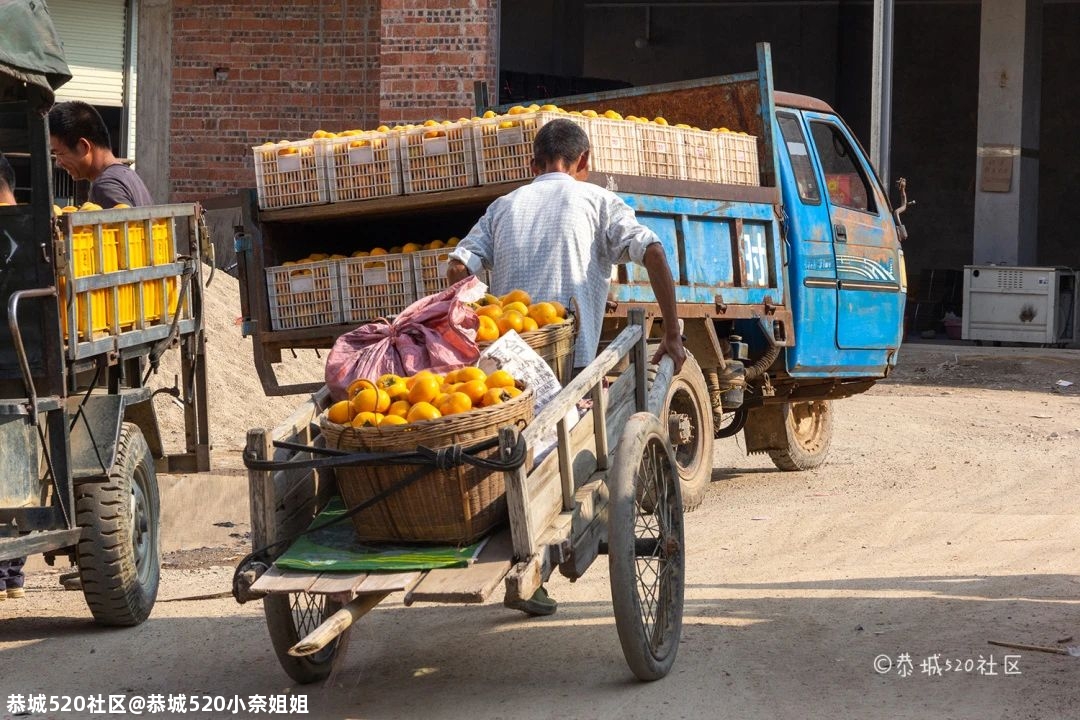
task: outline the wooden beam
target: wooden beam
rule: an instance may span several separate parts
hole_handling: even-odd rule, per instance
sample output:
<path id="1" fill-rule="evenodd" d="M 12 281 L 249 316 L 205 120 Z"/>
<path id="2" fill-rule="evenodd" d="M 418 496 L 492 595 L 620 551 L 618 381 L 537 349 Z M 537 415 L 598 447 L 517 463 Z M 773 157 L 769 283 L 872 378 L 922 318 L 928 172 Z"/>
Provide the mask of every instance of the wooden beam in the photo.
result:
<path id="1" fill-rule="evenodd" d="M 343 633 L 358 619 L 375 607 L 389 593 L 361 595 L 347 604 L 328 618 L 314 630 L 289 650 L 289 655 L 300 657 L 313 654 L 319 651 Z"/>

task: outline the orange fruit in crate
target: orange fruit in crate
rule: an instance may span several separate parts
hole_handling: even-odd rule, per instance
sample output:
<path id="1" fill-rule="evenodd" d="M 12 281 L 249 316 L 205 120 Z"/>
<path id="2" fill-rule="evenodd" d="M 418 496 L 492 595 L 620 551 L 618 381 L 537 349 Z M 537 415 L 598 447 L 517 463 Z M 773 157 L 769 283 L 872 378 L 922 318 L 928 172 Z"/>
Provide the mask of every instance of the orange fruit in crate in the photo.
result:
<path id="1" fill-rule="evenodd" d="M 501 335 L 508 333 L 511 329 L 521 334 L 523 326 L 523 315 L 515 311 L 509 311 L 497 320 L 497 325 Z"/>
<path id="2" fill-rule="evenodd" d="M 387 392 L 383 390 L 374 388 L 366 388 L 359 391 L 352 401 L 352 408 L 359 414 L 365 412 L 370 412 L 385 413 L 391 404 L 391 400 Z"/>
<path id="3" fill-rule="evenodd" d="M 386 250 L 380 247 L 376 247 L 371 250 L 369 254 L 371 256 L 379 256 L 388 254 Z"/>
<path id="4" fill-rule="evenodd" d="M 519 106 L 514 106 L 510 108 L 506 113 L 510 115 L 522 114 L 528 111 L 525 107 L 518 105 Z"/>
<path id="5" fill-rule="evenodd" d="M 411 253 L 416 252 L 422 249 L 422 246 L 416 243 L 410 242 L 402 246 L 402 253 Z"/>
<path id="6" fill-rule="evenodd" d="M 377 426 L 384 418 L 383 414 L 367 411 L 369 412 L 360 412 L 353 418 L 352 425 L 354 427 L 360 428 Z"/>
<path id="7" fill-rule="evenodd" d="M 462 392 L 452 392 L 443 397 L 437 407 L 440 413 L 444 416 L 466 412 L 473 407 L 472 402 L 469 396 Z"/>
<path id="8" fill-rule="evenodd" d="M 483 317 L 485 316 L 495 320 L 502 316 L 503 311 L 500 305 L 485 305 L 480 307 L 476 311 L 476 315 Z"/>
<path id="9" fill-rule="evenodd" d="M 440 239 L 435 239 L 427 244 L 426 249 L 431 250 L 440 249 L 445 246 L 444 242 Z"/>
<path id="10" fill-rule="evenodd" d="M 551 323 L 558 318 L 558 311 L 552 303 L 548 302 L 541 302 L 529 306 L 528 315 L 541 327 Z"/>
<path id="11" fill-rule="evenodd" d="M 549 301 L 550 304 L 555 308 L 556 312 L 556 316 L 559 318 L 566 318 L 567 314 L 566 308 L 560 303 L 556 301 Z"/>
<path id="12" fill-rule="evenodd" d="M 519 302 L 527 307 L 531 302 L 531 297 L 527 292 L 521 289 L 514 289 L 502 296 L 500 300 L 501 304 L 506 305 L 513 302 Z"/>
<path id="13" fill-rule="evenodd" d="M 463 383 L 476 380 L 484 380 L 486 377 L 486 373 L 478 367 L 471 366 L 467 366 L 456 371 L 456 382 Z"/>
<path id="14" fill-rule="evenodd" d="M 379 423 L 379 427 L 402 425 L 407 424 L 408 421 L 402 416 L 394 415 L 386 415 Z"/>
<path id="15" fill-rule="evenodd" d="M 508 371 L 500 369 L 492 373 L 487 376 L 486 383 L 489 388 L 500 388 L 515 386 L 515 381 L 513 377 Z"/>
<path id="16" fill-rule="evenodd" d="M 482 316 L 479 319 L 479 325 L 476 338 L 478 342 L 489 342 L 497 339 L 500 334 L 500 330 L 495 320 L 490 317 Z"/>
<path id="17" fill-rule="evenodd" d="M 433 400 L 440 394 L 442 382 L 438 377 L 432 374 L 417 378 L 409 391 L 408 400 L 415 405 L 421 403 L 429 403 Z"/>
<path id="18" fill-rule="evenodd" d="M 492 110 L 488 110 L 483 113 L 482 118 L 485 119 L 489 119 L 497 117 L 497 114 Z"/>
<path id="19" fill-rule="evenodd" d="M 392 402 L 386 412 L 386 416 L 397 416 L 405 418 L 411 408 L 411 404 L 406 400 L 397 400 Z"/>
<path id="20" fill-rule="evenodd" d="M 503 313 L 511 311 L 515 311 L 523 316 L 527 316 L 529 313 L 528 305 L 519 301 L 514 301 L 504 304 L 502 307 Z"/>
<path id="21" fill-rule="evenodd" d="M 348 385 L 346 392 L 346 397 L 351 400 L 362 390 L 366 388 L 376 388 L 375 384 L 365 378 L 358 378 Z"/>
<path id="22" fill-rule="evenodd" d="M 406 418 L 409 423 L 427 420 L 432 420 L 441 417 L 440 411 L 428 402 L 420 402 L 412 406 Z"/>
<path id="23" fill-rule="evenodd" d="M 353 413 L 349 400 L 343 400 L 331 405 L 327 412 L 327 419 L 331 422 L 343 425 L 349 424 L 353 417 Z"/>
<path id="24" fill-rule="evenodd" d="M 463 383 L 460 388 L 460 392 L 464 393 L 474 405 L 478 405 L 487 391 L 488 387 L 485 381 L 480 379 L 476 379 Z"/>
<path id="25" fill-rule="evenodd" d="M 503 402 L 507 399 L 509 399 L 503 388 L 492 388 L 487 391 L 482 399 L 481 404 L 484 407 L 489 407 Z"/>
<path id="26" fill-rule="evenodd" d="M 501 307 L 501 301 L 498 297 L 493 295 L 487 292 L 479 302 L 483 306 L 493 305 Z"/>
<path id="27" fill-rule="evenodd" d="M 403 382 L 403 378 L 397 374 L 391 373 L 385 373 L 376 380 L 375 385 L 377 387 L 385 390 L 396 384 Z"/>
<path id="28" fill-rule="evenodd" d="M 533 318 L 529 317 L 524 317 L 522 321 L 523 326 L 522 331 L 524 333 L 532 332 L 538 330 L 540 326 Z"/>

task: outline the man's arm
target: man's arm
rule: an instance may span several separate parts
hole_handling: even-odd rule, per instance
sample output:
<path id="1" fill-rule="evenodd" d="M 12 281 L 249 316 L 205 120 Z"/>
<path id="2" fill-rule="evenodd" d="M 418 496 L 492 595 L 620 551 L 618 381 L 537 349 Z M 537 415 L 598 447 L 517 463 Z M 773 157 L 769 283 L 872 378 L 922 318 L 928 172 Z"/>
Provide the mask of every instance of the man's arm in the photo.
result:
<path id="1" fill-rule="evenodd" d="M 447 265 L 446 276 L 450 284 L 454 284 L 471 274 L 478 274 L 485 265 L 490 265 L 490 259 L 493 253 L 493 243 L 490 227 L 490 208 L 451 252 Z"/>
<path id="2" fill-rule="evenodd" d="M 658 363 L 661 357 L 666 354 L 673 358 L 675 375 L 681 370 L 686 358 L 679 321 L 674 289 L 674 282 L 666 258 L 666 254 L 661 243 L 655 241 L 647 247 L 644 254 L 643 263 L 648 273 L 653 292 L 660 307 L 664 333 L 658 350 L 652 358 L 652 363 Z"/>

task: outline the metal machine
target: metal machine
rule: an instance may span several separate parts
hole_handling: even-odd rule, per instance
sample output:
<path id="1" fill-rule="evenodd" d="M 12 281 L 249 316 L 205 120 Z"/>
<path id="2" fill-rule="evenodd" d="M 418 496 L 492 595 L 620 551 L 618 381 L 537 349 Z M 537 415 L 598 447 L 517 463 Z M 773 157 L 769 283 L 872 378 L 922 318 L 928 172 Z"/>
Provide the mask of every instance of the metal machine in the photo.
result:
<path id="1" fill-rule="evenodd" d="M 963 289 L 964 307 L 962 322 L 962 339 L 980 342 L 1012 342 L 1062 346 L 1077 342 L 1077 315 L 1080 310 L 1080 300 L 1077 295 L 1078 275 L 1076 271 L 1061 267 L 1037 267 L 975 266 L 965 266 Z"/>

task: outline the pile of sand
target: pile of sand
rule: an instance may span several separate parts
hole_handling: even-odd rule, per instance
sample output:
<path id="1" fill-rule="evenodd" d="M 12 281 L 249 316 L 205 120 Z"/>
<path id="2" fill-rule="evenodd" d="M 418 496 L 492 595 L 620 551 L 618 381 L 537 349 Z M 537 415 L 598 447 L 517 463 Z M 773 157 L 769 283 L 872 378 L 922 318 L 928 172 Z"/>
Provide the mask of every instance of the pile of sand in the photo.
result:
<path id="1" fill-rule="evenodd" d="M 214 276 L 210 287 L 204 289 L 204 323 L 205 327 L 210 437 L 214 448 L 214 464 L 238 457 L 244 446 L 247 429 L 254 427 L 273 427 L 287 417 L 305 396 L 266 397 L 255 368 L 251 338 L 242 338 L 239 323 L 241 317 L 239 284 L 237 279 L 219 270 Z M 274 366 L 280 384 L 322 381 L 326 351 L 297 350 L 295 359 L 288 351 L 284 353 L 283 362 Z M 184 444 L 184 414 L 178 402 L 161 393 L 154 401 L 167 451 L 182 451 Z M 171 387 L 180 372 L 179 350 L 170 350 L 162 360 L 159 373 L 150 380 L 152 387 Z"/>

